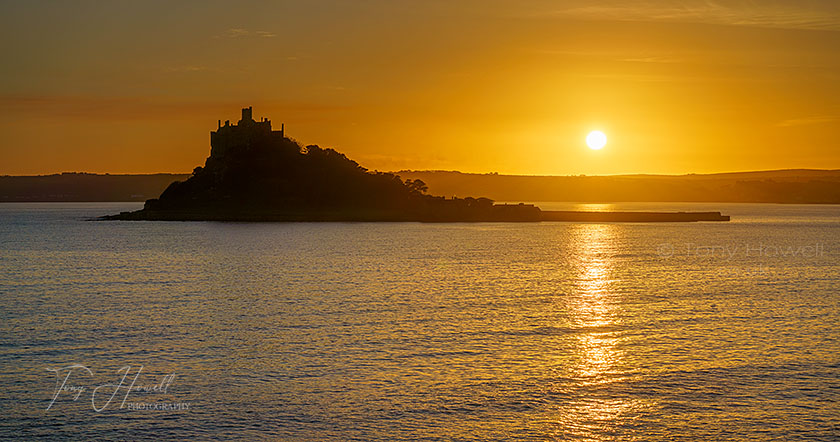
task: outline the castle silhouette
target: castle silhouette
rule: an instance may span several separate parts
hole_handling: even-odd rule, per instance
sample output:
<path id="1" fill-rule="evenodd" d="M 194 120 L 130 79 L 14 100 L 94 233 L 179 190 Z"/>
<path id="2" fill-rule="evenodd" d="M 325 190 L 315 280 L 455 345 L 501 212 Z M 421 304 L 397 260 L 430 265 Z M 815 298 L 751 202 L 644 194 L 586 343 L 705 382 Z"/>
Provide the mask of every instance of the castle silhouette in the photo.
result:
<path id="1" fill-rule="evenodd" d="M 252 106 L 242 109 L 242 114 L 241 118 L 237 124 L 231 125 L 230 120 L 226 120 L 224 126 L 219 119 L 217 131 L 210 131 L 211 149 L 211 156 L 216 156 L 221 157 L 231 149 L 245 145 L 251 145 L 263 143 L 268 143 L 272 144 L 281 141 L 285 138 L 284 133 L 284 124 L 281 123 L 281 129 L 277 131 L 272 130 L 270 119 L 264 118 L 258 122 L 253 119 L 253 111 Z"/>

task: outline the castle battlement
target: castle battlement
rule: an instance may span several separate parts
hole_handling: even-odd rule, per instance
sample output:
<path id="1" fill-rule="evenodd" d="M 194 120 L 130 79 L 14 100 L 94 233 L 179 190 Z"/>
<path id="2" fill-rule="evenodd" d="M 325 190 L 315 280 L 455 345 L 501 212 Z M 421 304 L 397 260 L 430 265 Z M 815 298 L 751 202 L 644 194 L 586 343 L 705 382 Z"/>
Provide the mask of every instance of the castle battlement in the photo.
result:
<path id="1" fill-rule="evenodd" d="M 258 122 L 253 119 L 253 108 L 250 106 L 242 109 L 242 116 L 237 124 L 231 124 L 229 119 L 224 122 L 224 126 L 219 119 L 217 131 L 210 131 L 211 155 L 222 155 L 231 149 L 239 147 L 246 147 L 256 142 L 276 140 L 281 140 L 285 138 L 284 131 L 284 126 L 282 123 L 279 131 L 272 130 L 270 119 L 264 118 Z"/>

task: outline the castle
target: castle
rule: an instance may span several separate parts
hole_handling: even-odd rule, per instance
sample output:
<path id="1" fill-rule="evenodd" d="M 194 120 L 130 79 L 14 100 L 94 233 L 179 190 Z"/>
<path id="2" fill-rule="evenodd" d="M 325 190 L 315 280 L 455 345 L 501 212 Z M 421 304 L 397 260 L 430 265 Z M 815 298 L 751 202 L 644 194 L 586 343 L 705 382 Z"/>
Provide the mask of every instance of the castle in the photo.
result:
<path id="1" fill-rule="evenodd" d="M 284 125 L 281 123 L 281 128 L 278 132 L 271 129 L 271 121 L 264 117 L 260 122 L 253 119 L 252 107 L 242 108 L 242 116 L 240 120 L 237 124 L 231 125 L 230 120 L 226 120 L 223 126 L 220 119 L 217 130 L 210 133 L 211 149 L 211 156 L 221 157 L 228 151 L 233 148 L 240 147 L 247 147 L 253 144 L 267 142 L 271 143 L 284 140 Z"/>

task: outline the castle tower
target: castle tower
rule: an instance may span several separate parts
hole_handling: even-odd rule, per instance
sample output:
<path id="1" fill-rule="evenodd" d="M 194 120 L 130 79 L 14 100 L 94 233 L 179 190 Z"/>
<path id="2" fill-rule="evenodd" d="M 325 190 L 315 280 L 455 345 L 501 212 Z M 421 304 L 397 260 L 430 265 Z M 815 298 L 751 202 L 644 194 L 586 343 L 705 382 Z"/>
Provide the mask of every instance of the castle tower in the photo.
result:
<path id="1" fill-rule="evenodd" d="M 254 121 L 252 117 L 252 106 L 247 107 L 249 108 L 243 108 L 242 111 L 242 117 L 241 122 L 252 122 Z"/>

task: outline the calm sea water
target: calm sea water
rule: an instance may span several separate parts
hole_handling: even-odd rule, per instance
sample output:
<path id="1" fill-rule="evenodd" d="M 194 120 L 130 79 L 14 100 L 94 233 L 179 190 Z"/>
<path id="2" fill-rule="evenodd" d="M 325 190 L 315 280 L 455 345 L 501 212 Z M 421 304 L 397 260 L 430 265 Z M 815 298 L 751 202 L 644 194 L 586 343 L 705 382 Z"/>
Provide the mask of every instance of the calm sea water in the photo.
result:
<path id="1" fill-rule="evenodd" d="M 88 218 L 140 207 L 135 204 L 0 204 L 0 438 L 75 440 L 97 439 L 474 440 L 837 440 L 840 436 L 840 206 L 624 204 L 611 209 L 721 210 L 734 217 L 731 223 L 663 224 L 525 224 L 100 222 Z M 574 205 L 546 204 L 545 208 L 570 208 Z"/>

